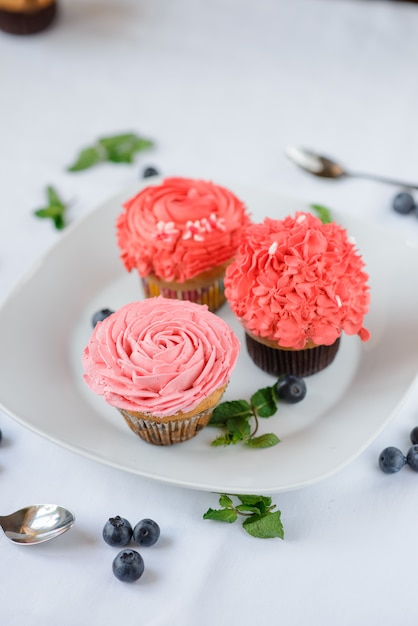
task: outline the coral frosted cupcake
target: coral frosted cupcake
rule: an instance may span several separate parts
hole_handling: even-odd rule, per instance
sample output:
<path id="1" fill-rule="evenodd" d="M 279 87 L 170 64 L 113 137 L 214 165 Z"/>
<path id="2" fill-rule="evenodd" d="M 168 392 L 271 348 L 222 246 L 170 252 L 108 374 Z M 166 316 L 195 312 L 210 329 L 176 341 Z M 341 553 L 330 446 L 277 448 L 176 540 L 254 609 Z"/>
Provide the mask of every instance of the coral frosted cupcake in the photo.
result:
<path id="1" fill-rule="evenodd" d="M 209 311 L 206 306 L 184 301 L 157 297 L 127 304 L 96 325 L 83 354 L 84 378 L 91 390 L 102 397 L 112 406 L 118 409 L 131 429 L 147 442 L 160 445 L 168 445 L 193 438 L 208 423 L 215 407 L 222 397 L 239 354 L 239 341 L 226 322 Z"/>
<path id="2" fill-rule="evenodd" d="M 211 311 L 217 310 L 225 301 L 223 280 L 226 268 L 236 253 L 243 229 L 250 221 L 244 203 L 229 190 L 211 182 L 173 176 L 156 185 L 146 187 L 124 204 L 124 209 L 117 219 L 117 239 L 123 263 L 127 271 L 136 270 L 141 278 L 146 298 L 161 295 L 165 297 L 191 301 L 207 305 Z"/>
<path id="3" fill-rule="evenodd" d="M 311 213 L 298 212 L 294 217 L 289 216 L 282 220 L 265 219 L 263 223 L 250 225 L 234 262 L 228 267 L 225 280 L 225 290 L 230 306 L 245 328 L 247 349 L 253 361 L 265 371 L 276 376 L 286 373 L 302 376 L 309 376 L 327 367 L 333 360 L 338 350 L 342 332 L 351 335 L 357 334 L 365 342 L 370 334 L 362 325 L 368 309 L 370 296 L 364 262 L 344 229 L 335 223 L 324 224 Z"/>

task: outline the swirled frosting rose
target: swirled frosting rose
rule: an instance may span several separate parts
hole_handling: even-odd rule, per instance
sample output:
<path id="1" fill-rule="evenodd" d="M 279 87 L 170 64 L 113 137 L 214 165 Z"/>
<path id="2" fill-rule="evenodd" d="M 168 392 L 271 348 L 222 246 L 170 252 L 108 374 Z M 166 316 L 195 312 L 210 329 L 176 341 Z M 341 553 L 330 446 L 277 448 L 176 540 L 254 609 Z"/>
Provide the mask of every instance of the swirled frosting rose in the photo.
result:
<path id="1" fill-rule="evenodd" d="M 227 269 L 225 281 L 225 293 L 232 309 L 248 331 L 255 336 L 271 340 L 283 347 L 301 349 L 308 345 L 332 345 L 343 331 L 349 335 L 358 334 L 363 341 L 369 339 L 369 333 L 363 326 L 363 319 L 368 310 L 370 296 L 364 262 L 344 229 L 335 223 L 324 224 L 316 217 L 309 213 L 298 212 L 294 217 L 289 216 L 282 220 L 265 219 L 263 223 L 253 225 L 248 228 L 235 260 Z"/>
<path id="2" fill-rule="evenodd" d="M 84 379 L 92 391 L 103 397 L 113 407 L 150 414 L 160 417 L 191 411 L 206 397 L 226 384 L 236 363 L 239 351 L 239 341 L 226 322 L 207 310 L 204 305 L 158 297 L 127 304 L 95 326 L 89 342 L 83 353 Z"/>
<path id="3" fill-rule="evenodd" d="M 183 282 L 198 275 L 203 272 L 232 260 L 238 247 L 243 227 L 250 222 L 244 205 L 230 190 L 210 182 L 178 177 L 166 178 L 160 185 L 146 187 L 124 204 L 124 210 L 118 217 L 116 225 L 118 243 L 125 268 L 129 271 L 136 269 L 142 278 L 152 273 L 158 278 L 167 281 Z"/>

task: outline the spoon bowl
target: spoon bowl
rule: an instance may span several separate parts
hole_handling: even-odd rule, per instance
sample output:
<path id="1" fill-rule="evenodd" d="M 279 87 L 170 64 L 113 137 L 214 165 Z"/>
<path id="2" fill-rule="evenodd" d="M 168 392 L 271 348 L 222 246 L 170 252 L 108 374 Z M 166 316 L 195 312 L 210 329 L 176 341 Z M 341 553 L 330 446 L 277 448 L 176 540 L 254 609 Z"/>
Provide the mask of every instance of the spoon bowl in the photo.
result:
<path id="1" fill-rule="evenodd" d="M 418 184 L 411 184 L 401 181 L 383 176 L 368 173 L 347 171 L 342 165 L 329 158 L 307 149 L 300 147 L 290 146 L 285 149 L 285 155 L 294 163 L 304 170 L 316 176 L 333 179 L 338 179 L 348 177 L 355 177 L 368 179 L 408 189 L 418 189 Z"/>
<path id="2" fill-rule="evenodd" d="M 30 545 L 40 543 L 54 538 L 69 530 L 75 522 L 75 517 L 69 510 L 61 506 L 54 504 L 39 504 L 26 507 L 6 516 L 0 516 L 0 526 L 8 539 L 13 543 Z"/>

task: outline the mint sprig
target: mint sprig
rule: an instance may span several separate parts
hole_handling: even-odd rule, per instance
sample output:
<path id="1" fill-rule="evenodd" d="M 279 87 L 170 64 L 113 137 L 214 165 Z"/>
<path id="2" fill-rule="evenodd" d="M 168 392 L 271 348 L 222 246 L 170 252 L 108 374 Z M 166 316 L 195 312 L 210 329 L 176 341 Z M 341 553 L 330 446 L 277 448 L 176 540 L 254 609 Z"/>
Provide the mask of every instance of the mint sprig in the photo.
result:
<path id="1" fill-rule="evenodd" d="M 215 509 L 209 508 L 207 512 L 203 515 L 203 519 L 206 519 L 231 523 L 236 522 L 240 515 L 245 518 L 242 524 L 245 531 L 252 536 L 258 538 L 284 538 L 284 531 L 281 519 L 281 513 L 279 510 L 275 511 L 276 505 L 272 503 L 272 499 L 266 496 L 250 495 L 244 495 L 226 494 L 220 494 L 219 502 L 221 509 Z M 239 504 L 234 504 L 233 498 L 238 499 Z"/>
<path id="2" fill-rule="evenodd" d="M 310 206 L 317 215 L 322 222 L 324 224 L 333 222 L 333 221 L 330 209 L 322 205 L 316 204 L 311 204 Z"/>
<path id="3" fill-rule="evenodd" d="M 48 218 L 52 220 L 56 229 L 61 230 L 66 226 L 65 217 L 65 213 L 68 206 L 62 201 L 54 187 L 48 186 L 46 190 L 48 205 L 34 211 L 34 215 L 40 218 Z"/>
<path id="4" fill-rule="evenodd" d="M 111 136 L 99 138 L 94 145 L 87 147 L 80 151 L 76 160 L 68 169 L 69 172 L 78 172 L 92 167 L 100 163 L 106 162 L 123 163 L 133 163 L 135 153 L 151 148 L 154 144 L 153 141 L 141 137 L 134 133 L 125 133 Z"/>
<path id="5" fill-rule="evenodd" d="M 258 418 L 268 418 L 276 413 L 278 402 L 274 386 L 257 390 L 251 397 L 249 402 L 245 400 L 235 400 L 223 402 L 216 407 L 208 425 L 224 428 L 224 433 L 215 438 L 210 445 L 215 446 L 235 445 L 240 442 L 251 448 L 267 448 L 278 444 L 281 440 L 273 433 L 264 434 L 256 437 L 258 426 Z M 250 424 L 253 419 L 256 425 Z"/>

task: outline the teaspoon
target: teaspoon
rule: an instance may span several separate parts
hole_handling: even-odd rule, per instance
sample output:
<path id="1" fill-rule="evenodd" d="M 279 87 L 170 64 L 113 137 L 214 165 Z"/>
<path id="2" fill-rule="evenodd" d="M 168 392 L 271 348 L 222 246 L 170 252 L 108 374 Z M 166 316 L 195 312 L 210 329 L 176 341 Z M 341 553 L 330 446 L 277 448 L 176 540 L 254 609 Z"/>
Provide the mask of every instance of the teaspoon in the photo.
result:
<path id="1" fill-rule="evenodd" d="M 23 544 L 34 544 L 46 541 L 54 538 L 69 530 L 75 521 L 74 515 L 68 510 L 58 505 L 52 504 L 40 504 L 26 507 L 6 516 L 0 516 L 0 526 L 9 540 L 14 543 Z"/>
<path id="2" fill-rule="evenodd" d="M 347 171 L 342 165 L 328 158 L 306 149 L 293 146 L 288 146 L 285 151 L 286 156 L 293 162 L 301 168 L 310 173 L 317 176 L 327 178 L 336 178 L 353 177 L 364 178 L 393 185 L 400 187 L 412 189 L 418 189 L 418 184 L 411 184 L 383 176 L 368 173 Z"/>

